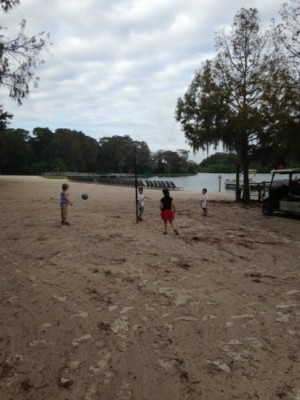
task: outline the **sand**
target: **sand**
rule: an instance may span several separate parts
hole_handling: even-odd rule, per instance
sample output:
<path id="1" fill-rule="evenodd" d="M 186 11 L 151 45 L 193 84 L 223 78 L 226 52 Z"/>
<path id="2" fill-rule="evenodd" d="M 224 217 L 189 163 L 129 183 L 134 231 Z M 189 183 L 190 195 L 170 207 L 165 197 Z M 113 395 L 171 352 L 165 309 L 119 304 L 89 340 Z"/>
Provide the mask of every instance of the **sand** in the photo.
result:
<path id="1" fill-rule="evenodd" d="M 202 217 L 199 208 L 199 193 L 183 191 L 172 193 L 177 209 L 175 223 L 180 235 L 170 232 L 164 237 L 158 207 L 161 191 L 145 189 L 146 201 L 143 223 L 135 224 L 134 189 L 75 183 L 70 183 L 70 197 L 74 202 L 69 215 L 70 227 L 60 224 L 59 195 L 62 181 L 44 179 L 40 177 L 0 177 L 1 202 L 0 357 L 0 400 L 210 400 L 258 400 L 300 400 L 300 219 L 281 216 L 264 217 L 259 204 L 245 206 L 235 203 L 231 195 L 209 193 L 209 216 Z M 79 195 L 85 191 L 90 198 L 84 202 Z"/>

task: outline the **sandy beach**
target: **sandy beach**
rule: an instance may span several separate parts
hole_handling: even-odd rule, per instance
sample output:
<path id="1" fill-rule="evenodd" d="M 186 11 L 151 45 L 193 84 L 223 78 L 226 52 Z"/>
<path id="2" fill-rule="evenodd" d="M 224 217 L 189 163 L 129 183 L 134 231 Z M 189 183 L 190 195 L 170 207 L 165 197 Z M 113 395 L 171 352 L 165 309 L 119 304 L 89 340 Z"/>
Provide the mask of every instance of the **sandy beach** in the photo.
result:
<path id="1" fill-rule="evenodd" d="M 295 400 L 300 400 L 300 219 L 281 216 L 264 217 L 258 202 L 247 206 L 235 203 L 232 194 L 209 193 L 209 216 L 202 217 L 199 207 L 199 192 L 171 191 L 177 209 L 175 223 L 180 235 L 164 234 L 158 206 L 162 193 L 158 190 L 145 190 L 146 199 L 144 221 L 136 224 L 135 216 L 135 189 L 70 182 L 70 198 L 74 203 L 69 212 L 70 227 L 60 223 L 59 195 L 63 181 L 32 177 L 16 177 L 0 176 L 1 203 L 0 356 L 0 400 Z M 80 199 L 83 192 L 90 194 L 87 201 Z"/>

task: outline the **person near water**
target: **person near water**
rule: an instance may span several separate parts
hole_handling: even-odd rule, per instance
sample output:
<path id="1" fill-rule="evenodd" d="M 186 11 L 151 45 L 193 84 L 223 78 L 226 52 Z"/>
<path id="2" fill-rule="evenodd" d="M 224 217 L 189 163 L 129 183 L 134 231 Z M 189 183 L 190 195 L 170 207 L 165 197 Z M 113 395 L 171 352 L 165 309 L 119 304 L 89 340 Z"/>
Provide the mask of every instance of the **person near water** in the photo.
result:
<path id="1" fill-rule="evenodd" d="M 203 212 L 202 216 L 207 216 L 208 214 L 208 202 L 207 189 L 205 188 L 203 188 L 202 191 L 200 198 L 200 206 Z"/>

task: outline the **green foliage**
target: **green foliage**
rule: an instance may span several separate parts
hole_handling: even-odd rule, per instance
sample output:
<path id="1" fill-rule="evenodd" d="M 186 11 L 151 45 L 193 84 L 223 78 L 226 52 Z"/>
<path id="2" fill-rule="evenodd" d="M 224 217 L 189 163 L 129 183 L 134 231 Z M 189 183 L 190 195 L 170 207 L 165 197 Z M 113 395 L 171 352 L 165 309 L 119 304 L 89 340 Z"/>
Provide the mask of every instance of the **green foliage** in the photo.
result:
<path id="1" fill-rule="evenodd" d="M 183 150 L 177 152 L 167 151 L 159 151 L 152 155 L 146 142 L 133 141 L 128 135 L 99 138 L 99 142 L 81 132 L 67 129 L 57 129 L 54 133 L 48 128 L 39 127 L 34 129 L 31 137 L 27 131 L 15 129 L 0 129 L 0 173 L 7 174 L 41 174 L 47 172 L 61 173 L 67 171 L 71 172 L 102 173 L 125 173 L 134 174 L 136 161 L 139 174 L 168 173 L 195 173 L 197 169 L 197 164 L 187 159 L 188 152 Z M 2 121 L 6 121 L 5 116 Z"/>
<path id="2" fill-rule="evenodd" d="M 274 41 L 276 51 L 279 51 L 283 49 L 285 53 L 294 66 L 299 72 L 300 62 L 300 34 L 299 36 L 300 28 L 300 4 L 299 0 L 291 0 L 290 3 L 283 3 L 281 7 L 280 14 L 281 20 L 278 24 L 273 18 L 273 26 L 271 31 Z"/>
<path id="3" fill-rule="evenodd" d="M 237 160 L 236 154 L 232 153 L 224 153 L 218 152 L 203 160 L 199 165 L 199 169 L 198 172 L 215 173 L 220 173 L 218 172 L 227 173 L 235 173 L 237 168 L 236 164 Z M 274 166 L 272 162 L 267 163 L 264 161 L 257 159 L 252 161 L 249 166 L 249 169 L 253 169 L 261 173 L 269 173 L 273 169 L 279 165 Z M 286 166 L 290 168 L 297 167 L 292 163 Z"/>
<path id="4" fill-rule="evenodd" d="M 46 179 L 52 179 L 63 180 L 67 179 L 67 177 L 63 175 L 57 175 L 59 176 L 53 175 L 44 175 L 43 177 Z"/>
<path id="5" fill-rule="evenodd" d="M 19 0 L 1 0 L 0 2 L 1 8 L 2 8 L 4 12 L 6 12 L 13 8 L 13 7 L 18 5 L 19 4 Z"/>
<path id="6" fill-rule="evenodd" d="M 1 104 L 0 106 L 0 131 L 6 129 L 9 124 L 9 120 L 13 118 L 13 115 L 3 111 L 3 108 Z"/>
<path id="7" fill-rule="evenodd" d="M 53 133 L 47 129 L 41 130 L 39 127 L 39 130 L 34 130 L 34 134 L 36 134 L 35 143 L 39 149 L 42 145 L 43 150 L 40 149 L 38 154 L 41 154 L 41 160 L 46 160 L 48 163 L 48 170 L 61 171 L 67 171 L 86 172 L 95 171 L 97 167 L 98 149 L 98 144 L 96 140 L 85 135 L 81 132 L 67 129 L 58 129 Z"/>
<path id="8" fill-rule="evenodd" d="M 138 164 L 138 169 L 140 173 L 146 172 L 152 169 L 152 163 L 150 151 L 147 144 L 145 142 L 133 141 L 128 135 L 122 136 L 116 136 L 110 137 L 104 137 L 99 140 L 98 165 L 98 170 L 108 173 L 133 173 L 135 168 L 135 156 Z"/>
<path id="9" fill-rule="evenodd" d="M 53 133 L 47 128 L 35 128 L 33 131 L 33 137 L 29 136 L 29 132 L 19 129 L 8 129 L 0 130 L 0 172 L 4 174 L 39 174 L 49 171 L 58 171 L 96 172 L 97 168 L 98 154 L 99 148 L 96 140 L 85 135 L 81 132 L 73 131 L 65 129 L 59 129 Z"/>
<path id="10" fill-rule="evenodd" d="M 13 129 L 0 130 L 0 172 L 3 174 L 22 174 L 26 173 L 30 162 L 31 154 L 32 156 L 31 148 L 28 142 L 28 132 L 24 130 L 20 129 L 12 130 Z"/>
<path id="11" fill-rule="evenodd" d="M 187 160 L 187 152 L 180 150 L 176 152 L 160 150 L 152 155 L 153 161 L 153 172 L 156 174 L 167 175 L 171 174 L 188 173 L 195 173 L 197 170 L 197 164 L 191 161 Z"/>
<path id="12" fill-rule="evenodd" d="M 199 166 L 199 172 L 216 173 L 220 172 L 225 173 L 232 173 L 236 172 L 236 155 L 232 153 L 229 153 L 229 154 L 217 152 L 202 161 Z"/>
<path id="13" fill-rule="evenodd" d="M 241 9 L 234 18 L 230 34 L 221 33 L 217 36 L 216 43 L 218 52 L 214 60 L 207 60 L 196 73 L 187 91 L 182 98 L 177 99 L 176 118 L 179 122 L 187 140 L 194 150 L 203 149 L 222 143 L 225 150 L 235 151 L 236 155 L 236 170 L 242 169 L 244 176 L 244 202 L 250 202 L 250 195 L 248 181 L 248 170 L 252 162 L 264 154 L 264 158 L 269 160 L 276 155 L 278 160 L 285 154 L 289 154 L 291 158 L 299 156 L 300 150 L 298 146 L 299 136 L 299 83 L 282 56 L 268 47 L 271 43 L 267 34 L 260 34 L 257 9 Z M 290 151 L 292 142 L 296 147 L 296 152 Z"/>
<path id="14" fill-rule="evenodd" d="M 33 36 L 28 36 L 25 34 L 26 20 L 20 22 L 20 29 L 16 39 L 8 39 L 2 34 L 0 46 L 0 86 L 5 86 L 8 90 L 11 98 L 21 104 L 28 95 L 30 91 L 30 85 L 37 86 L 39 79 L 33 72 L 39 64 L 43 63 L 42 53 L 48 49 L 49 41 L 49 35 L 42 32 Z M 5 13 L 10 10 L 20 2 L 16 0 L 1 0 L 1 8 Z M 0 25 L 1 32 L 3 32 L 3 26 Z"/>

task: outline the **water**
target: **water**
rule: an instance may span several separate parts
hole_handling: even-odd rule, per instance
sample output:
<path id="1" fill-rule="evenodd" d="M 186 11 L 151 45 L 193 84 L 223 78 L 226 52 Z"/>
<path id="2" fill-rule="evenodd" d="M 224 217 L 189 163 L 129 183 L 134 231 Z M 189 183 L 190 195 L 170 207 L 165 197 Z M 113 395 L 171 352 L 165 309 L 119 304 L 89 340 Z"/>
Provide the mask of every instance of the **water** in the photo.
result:
<path id="1" fill-rule="evenodd" d="M 231 180 L 236 178 L 236 173 L 198 173 L 197 175 L 182 177 L 152 177 L 151 180 L 162 181 L 170 181 L 174 182 L 177 187 L 182 187 L 186 190 L 201 192 L 202 188 L 206 188 L 210 192 L 219 192 L 228 193 L 233 191 L 225 190 L 225 183 L 226 179 L 231 179 Z M 252 180 L 252 181 L 257 183 L 271 180 L 271 174 L 263 174 L 257 173 Z M 219 184 L 219 176 L 221 176 L 221 184 Z M 218 189 L 220 185 L 220 190 Z"/>

